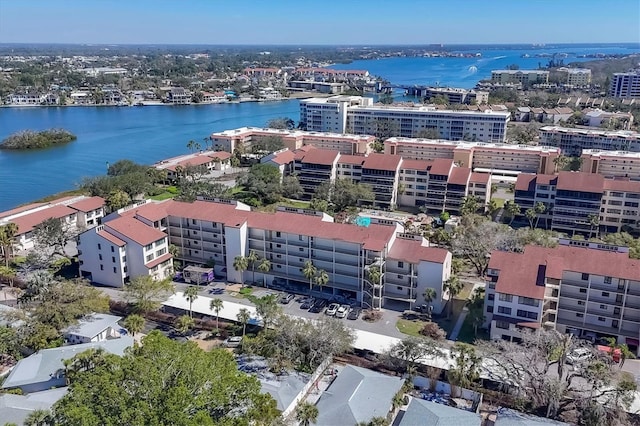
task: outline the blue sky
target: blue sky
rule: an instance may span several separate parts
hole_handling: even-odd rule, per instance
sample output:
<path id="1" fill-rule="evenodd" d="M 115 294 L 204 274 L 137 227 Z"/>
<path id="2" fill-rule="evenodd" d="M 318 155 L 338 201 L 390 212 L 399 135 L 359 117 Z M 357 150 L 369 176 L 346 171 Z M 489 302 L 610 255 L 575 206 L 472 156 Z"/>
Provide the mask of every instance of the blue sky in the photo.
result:
<path id="1" fill-rule="evenodd" d="M 0 0 L 0 42 L 8 43 L 23 42 L 145 44 L 356 44 L 548 43 L 640 42 L 640 1 L 634 0 L 413 0 L 194 0 Z"/>

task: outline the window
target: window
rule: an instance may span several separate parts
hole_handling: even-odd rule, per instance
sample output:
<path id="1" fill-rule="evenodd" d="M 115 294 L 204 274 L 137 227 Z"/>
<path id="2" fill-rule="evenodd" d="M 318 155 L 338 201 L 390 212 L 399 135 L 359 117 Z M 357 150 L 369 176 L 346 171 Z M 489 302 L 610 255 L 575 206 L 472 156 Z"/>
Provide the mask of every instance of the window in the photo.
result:
<path id="1" fill-rule="evenodd" d="M 503 314 L 510 315 L 512 310 L 512 309 L 507 307 L 501 306 L 499 306 L 498 309 L 498 313 Z"/>
<path id="2" fill-rule="evenodd" d="M 117 271 L 116 267 L 113 267 L 113 272 L 116 273 Z"/>
<path id="3" fill-rule="evenodd" d="M 127 268 L 125 265 L 124 270 L 125 275 L 127 272 Z"/>
<path id="4" fill-rule="evenodd" d="M 153 247 L 153 243 L 152 243 L 150 244 L 149 244 L 145 246 L 145 250 L 151 250 Z"/>
<path id="5" fill-rule="evenodd" d="M 399 286 L 397 286 L 397 290 L 403 290 L 403 287 Z"/>
<path id="6" fill-rule="evenodd" d="M 115 263 L 116 261 L 115 257 L 112 256 L 112 263 Z"/>
<path id="7" fill-rule="evenodd" d="M 96 245 L 98 246 L 98 250 L 101 250 L 101 244 L 99 243 Z"/>
<path id="8" fill-rule="evenodd" d="M 614 310 L 614 315 L 619 315 L 621 311 L 619 307 L 615 307 Z"/>
<path id="9" fill-rule="evenodd" d="M 398 264 L 398 268 L 404 268 L 404 263 L 399 261 Z"/>
<path id="10" fill-rule="evenodd" d="M 581 279 L 584 281 L 588 281 L 589 279 L 589 274 L 585 273 L 582 273 Z"/>
<path id="11" fill-rule="evenodd" d="M 100 268 L 101 271 L 104 270 L 104 267 L 101 263 Z"/>
<path id="12" fill-rule="evenodd" d="M 608 292 L 602 292 L 602 297 L 609 297 L 610 295 L 610 293 Z"/>
<path id="13" fill-rule="evenodd" d="M 99 260 L 104 260 L 102 258 L 102 254 L 99 254 Z"/>
<path id="14" fill-rule="evenodd" d="M 194 219 L 192 219 L 192 224 L 195 225 L 197 224 L 197 221 Z"/>
<path id="15" fill-rule="evenodd" d="M 146 256 L 146 262 L 150 262 L 152 259 L 153 261 L 154 255 L 152 254 L 150 254 Z"/>
<path id="16" fill-rule="evenodd" d="M 517 312 L 517 316 L 519 317 L 531 319 L 536 320 L 538 319 L 538 313 L 524 310 L 518 310 Z"/>
<path id="17" fill-rule="evenodd" d="M 487 313 L 493 313 L 493 307 L 492 305 L 488 305 L 486 311 L 487 309 Z"/>
<path id="18" fill-rule="evenodd" d="M 168 251 L 166 250 L 168 249 L 164 248 L 159 250 L 156 252 L 156 257 L 158 257 L 163 255 Z"/>
<path id="19" fill-rule="evenodd" d="M 604 283 L 607 284 L 611 284 L 612 282 L 612 277 L 604 277 Z"/>
<path id="20" fill-rule="evenodd" d="M 499 299 L 500 301 L 504 301 L 511 302 L 513 297 L 509 294 L 505 294 L 501 293 L 499 295 Z"/>
<path id="21" fill-rule="evenodd" d="M 580 306 L 584 306 L 585 304 L 585 302 L 583 301 L 578 301 L 578 305 Z"/>
<path id="22" fill-rule="evenodd" d="M 586 293 L 587 291 L 588 290 L 584 288 L 580 288 L 579 291 L 581 293 Z"/>
<path id="23" fill-rule="evenodd" d="M 281 232 L 277 231 L 279 232 L 276 232 L 276 237 L 279 238 L 281 237 Z"/>
<path id="24" fill-rule="evenodd" d="M 488 300 L 493 301 L 495 300 L 495 294 L 488 294 Z"/>
<path id="25" fill-rule="evenodd" d="M 581 318 L 585 315 L 581 313 L 576 313 L 576 317 Z"/>
<path id="26" fill-rule="evenodd" d="M 114 246 L 111 246 L 111 251 L 112 253 L 116 251 L 115 250 Z"/>
<path id="27" fill-rule="evenodd" d="M 496 321 L 496 328 L 503 329 L 509 329 L 509 323 L 504 321 Z"/>
<path id="28" fill-rule="evenodd" d="M 122 258 L 122 262 L 125 263 L 126 261 L 126 256 L 123 256 Z"/>
<path id="29" fill-rule="evenodd" d="M 301 252 L 305 251 L 304 250 L 304 248 L 300 247 L 299 250 Z"/>
<path id="30" fill-rule="evenodd" d="M 599 307 L 601 310 L 607 310 L 607 306 L 603 304 L 600 304 Z"/>
<path id="31" fill-rule="evenodd" d="M 532 298 L 522 297 L 523 296 L 519 297 L 519 304 L 531 306 L 538 306 L 539 304 L 538 300 Z"/>
<path id="32" fill-rule="evenodd" d="M 598 317 L 598 321 L 600 322 L 604 322 L 607 320 L 603 317 Z"/>
<path id="33" fill-rule="evenodd" d="M 397 276 L 398 279 L 403 279 L 403 275 L 399 274 Z"/>

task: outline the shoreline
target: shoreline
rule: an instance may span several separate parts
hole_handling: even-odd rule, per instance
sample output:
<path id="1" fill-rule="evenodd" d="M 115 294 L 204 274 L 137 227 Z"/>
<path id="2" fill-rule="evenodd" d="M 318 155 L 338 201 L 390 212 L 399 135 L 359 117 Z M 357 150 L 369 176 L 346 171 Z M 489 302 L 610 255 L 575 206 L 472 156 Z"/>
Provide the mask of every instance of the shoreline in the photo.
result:
<path id="1" fill-rule="evenodd" d="M 155 106 L 175 107 L 192 106 L 224 105 L 227 104 L 237 104 L 251 102 L 262 102 L 260 103 L 281 102 L 316 97 L 328 97 L 333 96 L 333 94 L 309 92 L 296 92 L 280 99 L 240 99 L 232 101 L 223 102 L 197 103 L 192 102 L 187 104 L 177 104 L 165 103 L 157 101 L 141 101 L 142 105 L 132 104 L 123 105 L 111 104 L 88 104 L 78 105 L 74 104 L 60 105 L 24 105 L 6 104 L 0 105 L 0 108 L 64 108 L 68 107 L 72 108 L 89 107 L 93 108 L 98 107 L 112 107 L 123 108 Z"/>

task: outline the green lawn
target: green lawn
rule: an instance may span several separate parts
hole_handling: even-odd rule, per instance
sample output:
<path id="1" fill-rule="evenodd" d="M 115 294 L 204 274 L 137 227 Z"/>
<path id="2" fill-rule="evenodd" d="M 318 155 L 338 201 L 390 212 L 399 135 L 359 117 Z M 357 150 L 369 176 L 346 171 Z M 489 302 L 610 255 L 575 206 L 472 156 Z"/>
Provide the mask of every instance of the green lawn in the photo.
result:
<path id="1" fill-rule="evenodd" d="M 412 336 L 419 337 L 421 336 L 420 331 L 424 326 L 428 322 L 417 320 L 413 320 L 399 319 L 396 324 L 396 328 L 402 333 Z"/>
<path id="2" fill-rule="evenodd" d="M 495 197 L 491 199 L 495 201 L 496 201 L 498 207 L 502 208 L 503 206 L 504 208 L 505 200 L 505 199 Z"/>
<path id="3" fill-rule="evenodd" d="M 169 192 L 166 191 L 164 192 L 154 196 L 149 196 L 148 198 L 152 200 L 159 201 L 170 199 L 177 195 L 178 194 L 173 194 Z"/>

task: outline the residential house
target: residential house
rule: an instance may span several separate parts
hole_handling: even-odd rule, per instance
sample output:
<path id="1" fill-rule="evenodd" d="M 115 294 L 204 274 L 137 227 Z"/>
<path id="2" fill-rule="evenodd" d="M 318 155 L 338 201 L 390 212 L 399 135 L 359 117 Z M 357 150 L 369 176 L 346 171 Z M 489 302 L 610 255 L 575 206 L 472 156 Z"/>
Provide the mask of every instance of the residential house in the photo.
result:
<path id="1" fill-rule="evenodd" d="M 28 394 L 66 386 L 66 382 L 64 361 L 68 360 L 85 351 L 95 349 L 102 349 L 108 353 L 123 356 L 125 349 L 133 345 L 133 339 L 127 335 L 117 339 L 60 347 L 40 350 L 34 354 L 20 360 L 1 385 L 3 390 L 20 389 L 23 393 Z"/>
<path id="2" fill-rule="evenodd" d="M 181 87 L 172 87 L 167 91 L 166 98 L 166 102 L 171 104 L 178 105 L 191 104 L 192 96 L 190 92 L 185 89 Z"/>
<path id="3" fill-rule="evenodd" d="M 373 417 L 381 417 L 386 418 L 392 414 L 392 401 L 394 397 L 402 388 L 404 381 L 401 377 L 395 377 L 389 376 L 363 368 L 347 365 L 337 376 L 327 390 L 323 392 L 317 404 L 319 414 L 315 424 L 319 426 L 352 425 L 369 422 Z"/>
<path id="4" fill-rule="evenodd" d="M 444 426 L 448 425 L 463 426 L 482 426 L 482 418 L 479 414 L 431 401 L 424 400 L 413 397 L 405 410 L 400 412 L 394 425 L 399 426 L 414 426 L 418 425 L 425 426 Z"/>
<path id="5" fill-rule="evenodd" d="M 50 410 L 56 402 L 66 395 L 68 388 L 62 387 L 23 395 L 11 394 L 8 393 L 0 395 L 0 418 L 5 425 L 12 424 L 19 425 L 23 425 L 27 419 L 34 411 L 41 410 Z"/>
<path id="6" fill-rule="evenodd" d="M 93 343 L 121 337 L 123 328 L 118 323 L 122 318 L 118 316 L 94 313 L 87 316 L 79 320 L 77 324 L 72 325 L 63 330 L 63 335 L 66 343 L 71 345 L 87 343 Z"/>

